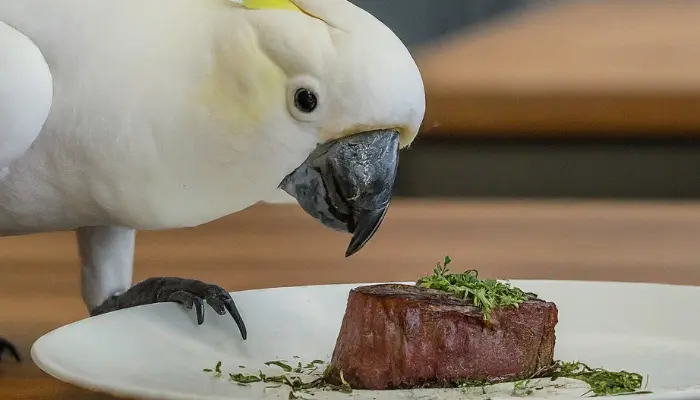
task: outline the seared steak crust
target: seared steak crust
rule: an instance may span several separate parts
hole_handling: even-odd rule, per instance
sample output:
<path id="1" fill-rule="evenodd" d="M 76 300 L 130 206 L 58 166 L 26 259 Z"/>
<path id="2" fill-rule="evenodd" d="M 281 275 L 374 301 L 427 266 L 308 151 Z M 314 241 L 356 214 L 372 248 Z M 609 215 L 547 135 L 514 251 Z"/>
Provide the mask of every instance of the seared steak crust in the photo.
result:
<path id="1" fill-rule="evenodd" d="M 492 310 L 489 322 L 484 321 L 481 310 L 460 299 L 440 291 L 410 285 L 382 284 L 364 286 L 351 290 L 331 362 L 330 379 L 338 381 L 341 370 L 344 378 L 353 388 L 375 390 L 427 387 L 449 387 L 459 381 L 484 381 L 499 382 L 527 378 L 554 362 L 555 326 L 559 320 L 556 304 L 532 297 L 518 306 Z"/>

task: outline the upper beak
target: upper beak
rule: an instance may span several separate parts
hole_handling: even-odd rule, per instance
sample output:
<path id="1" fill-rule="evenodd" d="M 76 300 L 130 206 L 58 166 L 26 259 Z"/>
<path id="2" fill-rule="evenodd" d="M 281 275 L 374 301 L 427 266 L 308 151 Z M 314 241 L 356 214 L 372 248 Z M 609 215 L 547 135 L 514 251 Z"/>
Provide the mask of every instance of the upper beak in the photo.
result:
<path id="1" fill-rule="evenodd" d="M 317 147 L 300 167 L 284 178 L 279 187 L 295 198 L 306 212 L 329 228 L 353 234 L 346 252 L 346 257 L 353 255 L 369 241 L 378 229 L 388 209 L 397 172 L 399 153 L 399 134 L 397 130 L 391 129 L 365 132 L 327 142 Z"/>

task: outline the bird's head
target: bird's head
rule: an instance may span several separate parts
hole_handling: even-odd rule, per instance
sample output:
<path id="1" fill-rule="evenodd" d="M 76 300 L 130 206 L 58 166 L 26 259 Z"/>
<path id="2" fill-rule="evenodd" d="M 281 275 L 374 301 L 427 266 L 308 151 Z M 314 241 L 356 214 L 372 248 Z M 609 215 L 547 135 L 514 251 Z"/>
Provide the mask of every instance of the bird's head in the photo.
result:
<path id="1" fill-rule="evenodd" d="M 381 224 L 390 202 L 397 170 L 400 149 L 409 146 L 417 135 L 425 110 L 425 94 L 421 75 L 413 58 L 400 39 L 384 24 L 367 12 L 345 0 L 226 0 L 234 11 L 226 13 L 218 27 L 215 69 L 219 73 L 217 90 L 237 107 L 235 111 L 225 110 L 227 117 L 240 126 L 242 120 L 268 141 L 271 153 L 263 156 L 278 158 L 275 173 L 278 178 L 278 188 L 293 196 L 304 210 L 327 227 L 354 235 L 345 256 L 352 255 L 368 242 Z M 235 75 L 221 72 L 238 70 Z"/>

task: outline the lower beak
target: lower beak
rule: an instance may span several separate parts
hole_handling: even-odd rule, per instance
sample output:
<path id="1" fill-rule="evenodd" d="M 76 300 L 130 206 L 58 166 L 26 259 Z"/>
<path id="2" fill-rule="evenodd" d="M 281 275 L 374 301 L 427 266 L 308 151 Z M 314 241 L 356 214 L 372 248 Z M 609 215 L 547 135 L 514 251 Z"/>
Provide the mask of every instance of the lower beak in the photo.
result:
<path id="1" fill-rule="evenodd" d="M 399 133 L 395 130 L 375 130 L 337 139 L 318 146 L 309 156 L 305 162 L 283 180 L 279 187 L 295 198 L 304 210 L 327 227 L 353 235 L 346 252 L 346 257 L 355 254 L 371 239 L 381 224 L 390 203 L 398 166 L 399 150 Z"/>

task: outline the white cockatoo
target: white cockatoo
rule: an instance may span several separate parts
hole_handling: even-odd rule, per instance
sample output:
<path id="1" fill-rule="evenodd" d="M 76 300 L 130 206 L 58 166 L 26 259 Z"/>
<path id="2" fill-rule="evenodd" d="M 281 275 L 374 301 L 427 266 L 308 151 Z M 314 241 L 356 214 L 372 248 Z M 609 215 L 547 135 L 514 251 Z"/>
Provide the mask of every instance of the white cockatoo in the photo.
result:
<path id="1" fill-rule="evenodd" d="M 289 193 L 304 210 L 327 227 L 353 234 L 346 257 L 358 251 L 378 229 L 390 201 L 400 150 L 413 142 L 425 113 L 424 85 L 416 63 L 400 39 L 374 16 L 344 0 L 4 0 L 0 2 L 0 236 L 75 230 L 82 267 L 82 297 L 91 315 L 157 302 L 177 302 L 197 310 L 198 323 L 203 323 L 205 301 L 219 314 L 232 314 L 245 340 L 247 330 L 229 294 L 220 286 L 189 279 L 160 276 L 132 285 L 135 232 L 197 226 Z M 17 353 L 11 343 L 3 339 L 1 348 Z"/>

